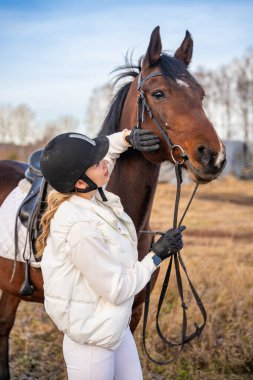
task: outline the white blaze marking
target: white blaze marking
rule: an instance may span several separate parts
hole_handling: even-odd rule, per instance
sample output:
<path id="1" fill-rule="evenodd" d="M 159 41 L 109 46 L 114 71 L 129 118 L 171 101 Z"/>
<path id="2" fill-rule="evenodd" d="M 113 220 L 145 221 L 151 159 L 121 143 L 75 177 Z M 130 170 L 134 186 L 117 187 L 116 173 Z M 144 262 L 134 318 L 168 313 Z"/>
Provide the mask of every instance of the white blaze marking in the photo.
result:
<path id="1" fill-rule="evenodd" d="M 180 79 L 176 79 L 177 84 L 180 86 L 190 87 L 189 86 L 185 81 L 184 81 Z"/>
<path id="2" fill-rule="evenodd" d="M 225 157 L 225 150 L 221 143 L 221 142 L 220 140 L 220 145 L 221 149 L 218 155 L 217 156 L 215 164 L 215 166 L 219 168 Z"/>

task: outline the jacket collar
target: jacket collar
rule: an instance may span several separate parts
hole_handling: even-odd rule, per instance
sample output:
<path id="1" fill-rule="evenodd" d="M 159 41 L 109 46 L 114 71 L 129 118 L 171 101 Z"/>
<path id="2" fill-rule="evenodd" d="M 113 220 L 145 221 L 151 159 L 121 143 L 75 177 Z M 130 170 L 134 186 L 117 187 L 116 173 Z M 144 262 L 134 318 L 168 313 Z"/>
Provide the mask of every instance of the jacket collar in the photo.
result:
<path id="1" fill-rule="evenodd" d="M 104 190 L 107 200 L 106 202 L 102 201 L 98 190 L 95 195 L 97 203 L 85 198 L 79 196 L 74 194 L 69 200 L 70 202 L 75 204 L 81 207 L 84 207 L 89 210 L 93 212 L 103 219 L 113 227 L 119 231 L 119 227 L 117 218 L 121 219 L 128 231 L 132 239 L 136 240 L 136 233 L 131 218 L 125 213 L 119 197 L 111 192 L 105 191 Z M 110 208 L 113 212 L 113 213 L 110 212 Z M 114 212 L 115 217 L 113 215 Z"/>
<path id="2" fill-rule="evenodd" d="M 93 202 L 92 200 L 81 197 L 77 195 L 73 194 L 70 200 L 72 202 L 94 212 L 111 224 L 115 219 L 109 210 L 110 208 L 117 217 L 123 220 L 130 219 L 128 215 L 124 211 L 123 207 L 118 196 L 108 191 L 104 191 L 107 200 L 105 203 L 101 198 L 98 190 L 95 195 L 96 202 Z"/>
<path id="3" fill-rule="evenodd" d="M 106 194 L 107 201 L 104 202 L 101 198 L 101 197 L 98 191 L 95 194 L 95 198 L 99 206 L 103 206 L 103 209 L 110 208 L 114 211 L 118 217 L 121 213 L 125 213 L 119 197 L 116 195 L 110 192 L 104 190 L 105 196 Z M 74 193 L 70 199 L 70 201 L 78 205 L 83 206 L 84 206 L 89 209 L 94 209 L 95 211 L 98 207 L 96 203 L 91 200 L 87 199 L 75 194 Z M 101 211 L 100 207 L 99 210 Z"/>

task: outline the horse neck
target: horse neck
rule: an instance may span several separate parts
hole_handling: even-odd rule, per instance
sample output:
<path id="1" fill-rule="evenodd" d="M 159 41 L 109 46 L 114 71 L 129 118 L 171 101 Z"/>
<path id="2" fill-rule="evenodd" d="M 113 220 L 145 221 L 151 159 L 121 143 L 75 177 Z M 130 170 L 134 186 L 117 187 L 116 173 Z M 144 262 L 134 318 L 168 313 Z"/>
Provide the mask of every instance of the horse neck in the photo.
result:
<path id="1" fill-rule="evenodd" d="M 111 179 L 108 185 L 108 190 L 112 191 L 120 196 L 123 205 L 126 212 L 129 214 L 133 221 L 137 230 L 147 228 L 151 211 L 159 174 L 160 164 L 154 163 L 145 159 L 141 153 L 132 149 L 130 149 L 119 158 L 113 171 Z M 136 122 L 136 106 L 137 92 L 135 89 L 136 86 L 134 81 L 126 98 L 122 112 L 120 121 L 119 130 L 128 129 L 132 129 Z"/>
<path id="2" fill-rule="evenodd" d="M 131 150 L 126 152 L 118 159 L 114 169 L 109 183 L 107 189 L 118 195 L 121 199 L 124 208 L 127 213 L 132 219 L 137 230 L 147 228 L 152 207 L 153 201 L 158 179 L 160 165 L 158 164 L 152 163 L 146 160 L 141 153 Z"/>

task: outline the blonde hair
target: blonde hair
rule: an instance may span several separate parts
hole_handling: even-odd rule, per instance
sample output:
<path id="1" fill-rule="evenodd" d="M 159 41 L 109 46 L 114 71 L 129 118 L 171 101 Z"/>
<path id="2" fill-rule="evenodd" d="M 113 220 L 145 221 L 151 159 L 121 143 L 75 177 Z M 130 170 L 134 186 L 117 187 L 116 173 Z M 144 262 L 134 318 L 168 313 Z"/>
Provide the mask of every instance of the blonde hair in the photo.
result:
<path id="1" fill-rule="evenodd" d="M 47 197 L 47 207 L 41 219 L 40 224 L 41 232 L 36 242 L 36 252 L 37 250 L 36 256 L 37 258 L 42 256 L 43 254 L 44 249 L 46 245 L 47 239 L 50 229 L 50 224 L 51 220 L 59 207 L 61 203 L 70 198 L 73 194 L 74 193 L 65 193 L 67 194 L 60 193 L 54 190 L 50 192 L 49 193 Z"/>

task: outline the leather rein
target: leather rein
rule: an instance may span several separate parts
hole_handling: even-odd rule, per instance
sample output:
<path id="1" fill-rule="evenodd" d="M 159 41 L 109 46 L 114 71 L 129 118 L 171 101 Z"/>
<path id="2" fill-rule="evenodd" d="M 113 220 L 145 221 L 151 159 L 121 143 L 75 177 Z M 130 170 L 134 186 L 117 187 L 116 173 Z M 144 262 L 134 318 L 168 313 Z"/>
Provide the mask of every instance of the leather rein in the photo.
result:
<path id="1" fill-rule="evenodd" d="M 166 346 L 170 348 L 179 346 L 179 349 L 172 359 L 159 361 L 153 358 L 148 352 L 146 345 L 146 334 L 150 300 L 152 276 L 146 287 L 146 293 L 144 313 L 143 324 L 142 339 L 145 352 L 149 359 L 154 363 L 160 365 L 166 365 L 172 362 L 181 351 L 186 343 L 190 342 L 195 338 L 199 338 L 205 326 L 207 317 L 205 308 L 188 274 L 180 252 L 178 252 L 170 257 L 167 271 L 163 283 L 156 314 L 156 329 L 160 338 Z M 178 224 L 178 210 L 180 201 L 182 178 L 182 165 L 188 158 L 181 146 L 174 144 L 171 139 L 160 124 L 154 115 L 152 110 L 142 89 L 143 83 L 152 78 L 163 75 L 160 71 L 150 74 L 142 79 L 141 71 L 138 80 L 137 114 L 137 123 L 136 128 L 141 128 L 141 125 L 144 120 L 145 110 L 148 114 L 159 130 L 170 149 L 171 158 L 174 162 L 177 185 L 174 209 L 173 224 L 173 228 L 180 227 L 189 208 L 198 188 L 198 184 L 196 184 L 183 215 Z M 162 332 L 159 323 L 159 317 L 169 283 L 173 262 L 175 266 L 177 285 L 182 307 L 182 319 L 181 340 L 176 342 L 166 339 Z M 197 322 L 194 322 L 195 330 L 189 335 L 187 335 L 187 312 L 188 308 L 185 302 L 180 266 L 184 272 L 189 284 L 192 293 L 203 319 L 203 323 L 199 326 Z M 156 235 L 161 235 L 165 233 L 157 231 L 140 231 L 141 233 L 152 234 L 150 248 L 150 252 Z M 175 149 L 181 152 L 179 162 L 174 156 Z"/>

